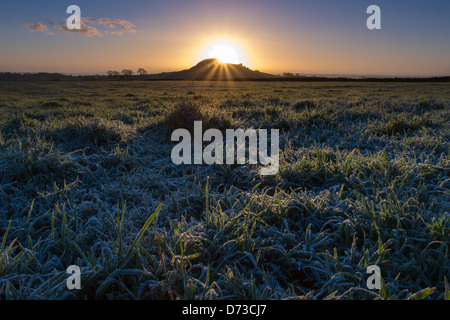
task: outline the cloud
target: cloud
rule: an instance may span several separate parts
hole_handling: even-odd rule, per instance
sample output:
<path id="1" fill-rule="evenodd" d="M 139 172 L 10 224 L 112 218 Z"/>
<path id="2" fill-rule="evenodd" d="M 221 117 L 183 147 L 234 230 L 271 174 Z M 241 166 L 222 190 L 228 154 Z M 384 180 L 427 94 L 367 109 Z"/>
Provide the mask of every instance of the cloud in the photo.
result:
<path id="1" fill-rule="evenodd" d="M 28 24 L 27 27 L 33 32 L 44 32 L 48 30 L 47 26 L 43 24 L 38 22 L 39 23 Z"/>
<path id="2" fill-rule="evenodd" d="M 61 24 L 54 27 L 58 29 L 65 32 L 75 33 L 79 33 L 83 35 L 88 37 L 97 36 L 102 36 L 102 33 L 96 28 L 85 24 L 82 18 L 81 25 L 81 29 L 75 29 L 71 30 L 67 28 L 66 24 Z"/>
<path id="3" fill-rule="evenodd" d="M 32 32 L 43 32 L 49 35 L 54 35 L 54 32 L 52 32 L 48 31 L 48 27 L 46 25 L 39 22 L 35 23 L 26 25 L 30 30 Z"/>
<path id="4" fill-rule="evenodd" d="M 99 18 L 95 18 L 87 17 L 83 19 L 84 21 L 93 23 L 103 25 L 109 28 L 113 29 L 117 27 L 119 30 L 110 31 L 109 34 L 120 35 L 124 34 L 125 33 L 132 33 L 136 32 L 136 26 L 130 22 L 125 20 L 119 19 Z"/>
<path id="5" fill-rule="evenodd" d="M 126 33 L 136 33 L 136 26 L 132 23 L 128 21 L 120 19 L 100 18 L 96 18 L 86 17 L 81 19 L 81 29 L 74 29 L 72 30 L 67 28 L 66 21 L 62 21 L 58 24 L 53 23 L 50 19 L 46 19 L 46 23 L 54 28 L 64 32 L 74 33 L 78 33 L 88 37 L 108 35 L 122 35 Z M 44 32 L 52 35 L 55 33 L 48 31 L 47 25 L 39 22 L 38 23 L 30 24 L 26 26 L 33 32 Z M 102 30 L 91 25 L 96 24 L 104 28 Z"/>

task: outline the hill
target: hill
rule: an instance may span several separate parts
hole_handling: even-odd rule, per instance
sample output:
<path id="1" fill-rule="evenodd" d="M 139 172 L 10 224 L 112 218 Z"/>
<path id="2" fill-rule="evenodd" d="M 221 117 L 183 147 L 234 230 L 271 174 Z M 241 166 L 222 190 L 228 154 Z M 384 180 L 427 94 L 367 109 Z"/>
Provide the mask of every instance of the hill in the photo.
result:
<path id="1" fill-rule="evenodd" d="M 151 79 L 178 80 L 244 80 L 267 79 L 274 79 L 276 76 L 270 74 L 252 70 L 241 64 L 220 63 L 215 57 L 210 59 L 206 59 L 200 62 L 192 68 L 175 72 L 167 72 L 146 76 L 146 78 Z"/>

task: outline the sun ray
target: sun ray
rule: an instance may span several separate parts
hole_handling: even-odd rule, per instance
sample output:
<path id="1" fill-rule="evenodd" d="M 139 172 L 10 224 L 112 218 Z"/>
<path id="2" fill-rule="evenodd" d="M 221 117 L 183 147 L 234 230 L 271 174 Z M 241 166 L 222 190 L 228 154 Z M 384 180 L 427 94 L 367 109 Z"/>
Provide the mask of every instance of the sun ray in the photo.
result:
<path id="1" fill-rule="evenodd" d="M 214 65 L 205 77 L 206 80 L 212 79 L 214 75 L 218 69 L 220 64 L 216 63 Z"/>
<path id="2" fill-rule="evenodd" d="M 225 79 L 232 79 L 232 75 L 230 71 L 230 68 L 234 66 L 232 65 L 224 65 L 225 77 Z"/>

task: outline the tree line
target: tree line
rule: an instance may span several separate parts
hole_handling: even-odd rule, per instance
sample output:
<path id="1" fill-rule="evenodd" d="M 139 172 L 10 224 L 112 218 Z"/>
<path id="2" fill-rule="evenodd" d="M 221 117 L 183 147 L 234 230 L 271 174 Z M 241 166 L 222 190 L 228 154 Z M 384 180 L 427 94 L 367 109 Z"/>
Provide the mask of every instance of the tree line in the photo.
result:
<path id="1" fill-rule="evenodd" d="M 123 69 L 121 72 L 112 70 L 108 70 L 106 74 L 110 77 L 116 77 L 120 76 L 129 77 L 133 75 L 135 75 L 134 74 L 133 70 L 127 69 Z M 147 75 L 148 73 L 145 69 L 141 68 L 139 68 L 136 73 L 139 75 Z"/>

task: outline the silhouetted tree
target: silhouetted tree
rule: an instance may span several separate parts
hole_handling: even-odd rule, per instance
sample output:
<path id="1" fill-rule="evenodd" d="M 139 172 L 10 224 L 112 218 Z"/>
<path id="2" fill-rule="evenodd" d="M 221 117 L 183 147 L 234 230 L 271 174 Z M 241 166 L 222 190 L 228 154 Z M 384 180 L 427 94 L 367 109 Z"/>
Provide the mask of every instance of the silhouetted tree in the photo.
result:
<path id="1" fill-rule="evenodd" d="M 120 75 L 121 74 L 117 71 L 109 70 L 108 69 L 107 74 L 109 77 L 116 77 Z"/>
<path id="2" fill-rule="evenodd" d="M 133 75 L 133 71 L 128 69 L 123 69 L 121 73 L 122 73 L 122 75 L 126 77 L 131 76 Z"/>
<path id="3" fill-rule="evenodd" d="M 145 70 L 146 69 L 141 68 L 140 67 L 137 71 L 138 74 L 141 75 L 145 75 L 149 73 Z"/>

